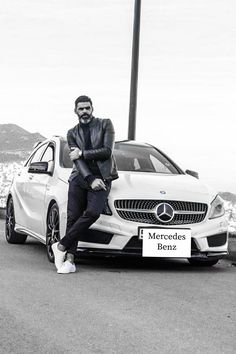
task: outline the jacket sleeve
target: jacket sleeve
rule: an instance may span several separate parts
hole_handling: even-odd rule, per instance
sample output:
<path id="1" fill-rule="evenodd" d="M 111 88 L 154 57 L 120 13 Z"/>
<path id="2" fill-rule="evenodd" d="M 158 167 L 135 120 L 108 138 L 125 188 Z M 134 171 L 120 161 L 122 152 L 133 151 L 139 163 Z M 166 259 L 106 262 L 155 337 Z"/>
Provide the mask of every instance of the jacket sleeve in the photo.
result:
<path id="1" fill-rule="evenodd" d="M 73 128 L 71 129 L 67 132 L 67 141 L 70 151 L 71 149 L 72 148 L 78 147 L 78 146 L 75 140 L 73 133 Z"/>
<path id="2" fill-rule="evenodd" d="M 100 160 L 100 161 L 109 159 L 111 156 L 114 147 L 115 137 L 115 133 L 113 125 L 110 119 L 104 119 L 103 123 L 104 127 L 103 147 L 96 149 L 84 150 L 83 152 L 83 156 L 85 160 Z"/>
<path id="3" fill-rule="evenodd" d="M 91 171 L 84 160 L 85 159 L 80 158 L 73 161 L 73 162 L 77 169 L 84 179 L 89 176 L 93 174 L 92 173 Z M 75 138 L 74 138 L 72 129 L 68 131 L 67 135 L 67 139 L 68 145 L 70 149 L 74 147 L 78 147 L 78 145 L 76 143 Z"/>

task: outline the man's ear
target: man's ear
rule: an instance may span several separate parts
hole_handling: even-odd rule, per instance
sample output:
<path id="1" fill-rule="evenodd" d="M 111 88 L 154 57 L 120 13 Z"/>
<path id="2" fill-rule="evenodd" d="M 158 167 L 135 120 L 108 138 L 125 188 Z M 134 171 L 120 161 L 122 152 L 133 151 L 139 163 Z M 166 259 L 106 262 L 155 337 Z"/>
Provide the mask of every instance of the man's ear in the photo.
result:
<path id="1" fill-rule="evenodd" d="M 76 108 L 74 108 L 74 113 L 77 114 Z"/>

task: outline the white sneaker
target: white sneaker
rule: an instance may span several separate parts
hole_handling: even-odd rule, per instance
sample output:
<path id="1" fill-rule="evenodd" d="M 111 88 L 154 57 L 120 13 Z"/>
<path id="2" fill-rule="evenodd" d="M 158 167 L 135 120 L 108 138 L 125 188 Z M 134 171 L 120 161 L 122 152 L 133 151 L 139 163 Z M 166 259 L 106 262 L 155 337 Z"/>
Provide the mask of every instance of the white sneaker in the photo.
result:
<path id="1" fill-rule="evenodd" d="M 66 252 L 66 251 L 63 252 L 59 250 L 57 246 L 58 246 L 59 242 L 57 242 L 52 245 L 52 249 L 54 256 L 54 262 L 57 269 L 61 268 L 63 264 L 65 258 Z"/>
<path id="2" fill-rule="evenodd" d="M 74 273 L 76 270 L 75 264 L 73 262 L 73 265 L 70 261 L 66 260 L 63 264 L 61 268 L 59 269 L 58 269 L 57 273 L 62 274 Z"/>

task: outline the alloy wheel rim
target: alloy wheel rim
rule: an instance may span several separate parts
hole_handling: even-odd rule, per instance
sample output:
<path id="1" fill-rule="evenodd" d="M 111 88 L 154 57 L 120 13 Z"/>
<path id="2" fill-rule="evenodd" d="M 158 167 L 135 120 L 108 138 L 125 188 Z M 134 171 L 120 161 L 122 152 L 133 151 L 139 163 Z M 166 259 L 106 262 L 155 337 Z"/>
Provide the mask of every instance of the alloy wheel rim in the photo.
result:
<path id="1" fill-rule="evenodd" d="M 56 208 L 52 208 L 49 213 L 47 225 L 47 246 L 50 257 L 53 257 L 52 244 L 59 241 L 60 240 L 59 227 L 59 214 L 57 209 Z"/>
<path id="2" fill-rule="evenodd" d="M 14 210 L 12 201 L 10 201 L 7 208 L 6 215 L 6 236 L 8 239 L 11 237 L 13 230 L 14 232 L 15 219 L 14 214 Z"/>

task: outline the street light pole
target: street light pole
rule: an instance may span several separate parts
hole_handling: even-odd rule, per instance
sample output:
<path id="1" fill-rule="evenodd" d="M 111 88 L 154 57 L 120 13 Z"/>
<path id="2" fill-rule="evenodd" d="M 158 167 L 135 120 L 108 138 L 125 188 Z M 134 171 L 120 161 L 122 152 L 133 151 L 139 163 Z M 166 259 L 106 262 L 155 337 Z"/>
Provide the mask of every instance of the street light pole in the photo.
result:
<path id="1" fill-rule="evenodd" d="M 131 72 L 130 96 L 129 117 L 128 140 L 135 140 L 136 126 L 136 117 L 137 97 L 138 75 L 139 52 L 139 46 L 140 24 L 141 4 L 141 0 L 135 0 L 134 14 L 133 33 L 132 55 Z"/>

